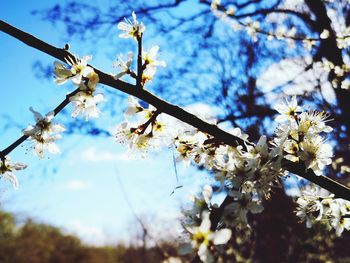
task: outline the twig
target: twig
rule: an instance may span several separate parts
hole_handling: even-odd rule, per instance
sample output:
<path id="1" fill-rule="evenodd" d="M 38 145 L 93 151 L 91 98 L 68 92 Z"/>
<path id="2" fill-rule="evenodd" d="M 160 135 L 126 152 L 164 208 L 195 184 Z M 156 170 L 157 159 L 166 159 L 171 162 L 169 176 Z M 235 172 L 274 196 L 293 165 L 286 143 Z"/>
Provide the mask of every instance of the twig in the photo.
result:
<path id="1" fill-rule="evenodd" d="M 161 112 L 159 110 L 155 110 L 157 111 L 154 111 L 151 117 L 143 124 L 139 126 L 139 129 L 142 129 L 137 133 L 139 134 L 143 134 L 145 132 L 149 125 L 154 123 Z"/>
<path id="2" fill-rule="evenodd" d="M 136 85 L 138 89 L 142 89 L 142 77 L 143 73 L 142 56 L 142 32 L 138 38 L 137 36 L 138 48 L 137 66 L 137 83 Z"/>
<path id="3" fill-rule="evenodd" d="M 140 217 L 138 216 L 133 207 L 126 191 L 124 187 L 121 179 L 119 175 L 120 174 L 116 174 L 119 185 L 123 196 L 132 213 L 142 228 L 144 234 L 154 241 L 154 242 L 159 253 L 165 258 L 169 258 L 169 256 L 167 252 L 163 250 L 156 240 L 153 236 L 149 234 L 145 225 Z"/>
<path id="4" fill-rule="evenodd" d="M 21 144 L 27 139 L 30 137 L 27 135 L 22 135 L 22 136 L 6 148 L 4 150 L 0 151 L 0 158 L 3 159 L 4 159 L 6 155 L 7 155 L 11 152 L 17 147 Z M 79 88 L 67 95 L 66 94 L 66 98 L 53 110 L 54 112 L 54 116 L 56 116 L 63 108 L 67 106 L 70 102 L 69 98 L 79 92 Z"/>

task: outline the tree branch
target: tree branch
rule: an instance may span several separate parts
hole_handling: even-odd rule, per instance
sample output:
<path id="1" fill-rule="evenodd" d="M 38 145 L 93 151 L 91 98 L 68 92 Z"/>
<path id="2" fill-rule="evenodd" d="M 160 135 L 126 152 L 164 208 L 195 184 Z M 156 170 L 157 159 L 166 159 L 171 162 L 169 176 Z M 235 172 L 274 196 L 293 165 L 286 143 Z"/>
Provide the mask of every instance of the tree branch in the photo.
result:
<path id="1" fill-rule="evenodd" d="M 235 15 L 235 18 L 238 19 L 260 15 L 267 15 L 273 13 L 278 13 L 287 14 L 295 16 L 299 18 L 311 26 L 315 26 L 315 21 L 312 20 L 309 15 L 305 13 L 301 13 L 293 10 L 287 9 L 283 9 L 275 8 L 277 9 L 270 8 L 268 9 L 260 9 L 250 13 L 241 14 L 239 15 Z"/>
<path id="2" fill-rule="evenodd" d="M 203 132 L 210 134 L 218 140 L 228 145 L 235 146 L 242 145 L 246 150 L 246 144 L 250 142 L 245 141 L 240 138 L 235 136 L 220 129 L 215 124 L 210 124 L 200 119 L 194 115 L 175 105 L 173 105 L 161 99 L 149 92 L 143 89 L 139 89 L 134 85 L 119 80 L 115 80 L 112 76 L 94 68 L 95 71 L 99 76 L 101 83 L 136 97 L 154 106 L 160 111 L 178 119 L 194 127 Z M 284 169 L 300 176 L 322 187 L 335 194 L 336 198 L 342 198 L 350 201 L 350 189 L 324 176 L 316 176 L 311 169 L 306 170 L 304 163 L 294 163 L 284 159 L 282 163 Z M 0 20 L 0 30 L 8 34 L 34 48 L 65 62 L 65 58 L 69 57 L 73 57 L 73 55 L 65 50 L 57 48 L 43 41 Z M 212 228 L 216 227 L 222 215 L 222 211 L 228 202 L 228 201 L 222 204 L 217 212 L 213 211 L 213 215 L 211 217 L 213 224 Z"/>

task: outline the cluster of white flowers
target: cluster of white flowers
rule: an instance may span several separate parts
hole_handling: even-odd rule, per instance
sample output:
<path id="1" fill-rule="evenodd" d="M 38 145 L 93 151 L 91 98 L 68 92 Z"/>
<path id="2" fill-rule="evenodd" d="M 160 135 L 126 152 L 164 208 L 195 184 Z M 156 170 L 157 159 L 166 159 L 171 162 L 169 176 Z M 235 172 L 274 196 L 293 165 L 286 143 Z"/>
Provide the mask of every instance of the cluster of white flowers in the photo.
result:
<path id="1" fill-rule="evenodd" d="M 230 229 L 223 227 L 249 227 L 249 214 L 261 213 L 264 209 L 263 202 L 268 199 L 273 188 L 281 186 L 281 181 L 287 174 L 281 163 L 283 158 L 298 163 L 303 163 L 306 169 L 310 169 L 320 177 L 325 166 L 332 163 L 332 146 L 326 141 L 324 134 L 332 131 L 331 127 L 327 125 L 328 117 L 324 112 L 302 111 L 295 96 L 275 107 L 279 114 L 276 119 L 279 124 L 270 148 L 266 136 L 261 136 L 257 143 L 250 142 L 247 136 L 238 127 L 228 131 L 244 143 L 238 146 L 224 144 L 212 136 L 186 124 L 181 123 L 163 114 L 159 110 L 132 97 L 128 101 L 129 105 L 125 112 L 125 121 L 118 126 L 115 132 L 116 142 L 127 144 L 132 153 L 140 152 L 143 158 L 149 150 L 158 150 L 163 146 L 175 148 L 176 160 L 187 165 L 194 164 L 206 168 L 214 175 L 215 183 L 219 188 L 218 193 L 226 193 L 230 204 L 220 207 L 212 202 L 213 188 L 207 184 L 199 196 L 192 197 L 191 208 L 183 210 L 184 220 L 184 228 L 189 234 L 192 241 L 187 244 L 185 253 L 195 250 L 202 262 L 214 262 L 220 253 L 216 245 L 223 245 L 230 241 L 232 233 Z M 76 57 L 65 59 L 69 67 L 59 62 L 55 62 L 55 80 L 58 85 L 70 81 L 79 88 L 69 99 L 75 108 L 71 116 L 99 117 L 100 112 L 96 105 L 105 99 L 102 94 L 96 94 L 96 87 L 99 81 L 99 76 L 87 63 L 91 57 Z M 311 188 L 305 190 L 297 200 L 298 207 L 297 214 L 309 227 L 315 222 L 325 222 L 329 228 L 335 229 L 338 236 L 346 229 L 350 231 L 350 202 L 340 199 L 335 199 L 333 194 L 321 193 L 321 189 Z M 59 149 L 55 143 L 65 129 L 60 125 L 52 122 L 56 112 L 51 112 L 44 116 L 30 108 L 34 115 L 36 123 L 23 130 L 23 134 L 34 142 L 33 151 L 43 159 L 45 149 L 52 153 L 58 153 Z M 133 54 L 129 52 L 125 61 L 121 54 L 115 64 L 121 71 L 113 77 L 118 79 L 125 75 L 138 79 L 142 85 L 153 78 L 158 66 L 166 67 L 165 62 L 157 59 L 159 46 L 153 46 L 147 51 L 139 50 L 142 76 L 137 76 L 135 72 L 131 69 Z M 141 41 L 145 26 L 136 20 L 136 15 L 133 11 L 132 21 L 126 19 L 117 25 L 123 32 L 120 37 Z M 3 155 L 0 165 L 0 176 L 10 181 L 16 187 L 18 183 L 13 171 L 25 169 L 26 165 L 19 163 L 12 163 Z M 271 37 L 293 40 L 296 33 L 295 27 L 287 31 L 281 28 L 274 32 L 265 34 Z M 222 208 L 221 229 L 214 231 L 211 227 L 211 213 Z M 244 25 L 248 33 L 255 39 L 260 30 L 260 23 L 250 20 Z M 212 9 L 225 17 L 234 15 L 234 10 L 218 11 L 220 0 L 212 1 Z M 348 67 L 337 67 L 329 63 L 327 68 L 336 71 L 339 76 L 349 71 Z M 325 40 L 330 34 L 323 31 L 320 37 Z M 203 118 L 209 123 L 216 125 L 215 120 Z"/>
<path id="2" fill-rule="evenodd" d="M 227 226 L 233 227 L 240 226 L 250 226 L 246 215 L 250 214 L 261 213 L 264 209 L 262 204 L 264 200 L 269 198 L 272 187 L 280 187 L 280 180 L 287 174 L 281 167 L 281 160 L 283 156 L 279 147 L 268 148 L 267 137 L 262 135 L 256 145 L 248 141 L 248 136 L 237 127 L 230 132 L 247 143 L 236 147 L 222 144 L 209 135 L 199 131 L 189 126 L 171 123 L 166 117 L 162 118 L 165 124 L 159 126 L 159 117 L 153 107 L 144 108 L 138 100 L 129 98 L 129 106 L 125 113 L 129 119 L 118 127 L 116 134 L 117 141 L 128 144 L 130 149 L 140 150 L 144 154 L 150 149 L 159 149 L 161 145 L 175 147 L 177 154 L 177 161 L 183 161 L 186 165 L 193 164 L 203 166 L 214 173 L 216 182 L 221 184 L 220 190 L 227 192 L 232 200 L 231 204 L 224 207 L 224 215 L 221 221 Z M 192 228 L 192 238 L 201 228 L 202 216 L 203 212 L 211 213 L 212 209 L 219 206 L 210 202 L 213 192 L 210 186 L 205 186 L 201 195 L 192 198 L 193 203 L 191 208 L 183 211 L 185 228 Z M 302 130 L 306 131 L 310 134 L 315 134 L 324 131 L 330 131 L 330 127 L 324 124 L 324 116 L 311 112 L 301 117 Z M 300 146 L 300 152 L 309 169 L 315 167 L 310 158 L 311 152 L 311 146 L 306 139 L 304 144 Z M 290 107 L 294 108 L 295 113 L 299 110 L 293 99 L 289 104 L 280 106 L 281 116 L 278 120 L 289 120 Z M 198 250 L 199 256 L 208 257 L 210 249 L 204 249 L 203 243 L 193 243 L 191 247 Z M 136 126 L 128 120 L 134 117 L 138 120 Z M 316 157 L 323 161 L 322 156 L 318 153 Z M 209 243 L 213 246 L 209 241 L 205 242 L 207 248 Z M 276 141 L 281 141 L 280 137 L 276 137 Z M 319 125 L 314 125 L 315 120 Z"/>
<path id="3" fill-rule="evenodd" d="M 59 149 L 56 144 L 55 141 L 61 138 L 61 135 L 58 133 L 65 131 L 64 127 L 59 124 L 52 123 L 52 119 L 54 118 L 54 112 L 50 112 L 44 116 L 34 110 L 30 107 L 30 111 L 34 114 L 34 118 L 36 122 L 35 126 L 30 125 L 25 129 L 23 130 L 23 134 L 30 137 L 30 138 L 34 143 L 33 149 L 35 154 L 42 158 L 44 157 L 44 150 L 47 149 L 50 153 L 55 154 L 60 153 Z"/>
<path id="4" fill-rule="evenodd" d="M 229 25 L 234 31 L 246 30 L 247 34 L 251 37 L 254 42 L 258 40 L 258 35 L 265 36 L 269 40 L 277 39 L 278 40 L 285 40 L 290 48 L 295 48 L 295 41 L 302 41 L 303 46 L 308 50 L 311 51 L 318 41 L 329 38 L 330 32 L 326 29 L 321 32 L 318 38 L 306 37 L 302 34 L 297 34 L 297 30 L 295 26 L 288 29 L 281 24 L 281 15 L 276 16 L 276 19 L 273 19 L 273 11 L 270 18 L 268 15 L 265 20 L 270 22 L 276 29 L 272 30 L 266 31 L 261 28 L 260 22 L 249 17 L 247 17 L 245 23 L 235 17 L 235 9 L 231 6 L 226 7 L 222 5 L 220 0 L 212 0 L 211 5 L 211 10 L 215 16 Z M 342 26 L 340 32 L 335 32 L 336 34 L 335 38 L 339 49 L 347 49 L 350 45 L 350 27 Z M 299 1 L 290 1 L 294 4 L 300 4 Z"/>
<path id="5" fill-rule="evenodd" d="M 288 43 L 289 47 L 294 48 L 295 46 L 295 40 L 299 38 L 296 35 L 297 32 L 295 27 L 291 27 L 288 31 L 284 26 L 279 26 L 273 31 L 265 31 L 261 29 L 260 22 L 249 17 L 246 18 L 245 22 L 235 19 L 235 12 L 234 7 L 230 6 L 226 8 L 220 5 L 220 1 L 214 0 L 211 4 L 211 10 L 215 16 L 221 20 L 226 23 L 235 31 L 245 30 L 250 37 L 251 37 L 253 41 L 258 41 L 258 34 L 266 36 L 268 40 L 278 39 L 279 40 L 284 40 Z"/>
<path id="6" fill-rule="evenodd" d="M 100 114 L 97 104 L 104 100 L 103 94 L 96 94 L 96 88 L 99 81 L 99 77 L 92 67 L 88 66 L 88 61 L 91 60 L 91 56 L 87 56 L 80 58 L 74 55 L 74 57 L 68 56 L 65 60 L 68 66 L 58 61 L 54 62 L 54 68 L 55 82 L 59 85 L 66 83 L 69 79 L 79 89 L 73 94 L 69 95 L 69 100 L 75 108 L 71 116 L 75 117 L 80 114 L 86 117 L 86 121 L 90 117 L 98 118 Z M 52 122 L 56 112 L 50 112 L 44 116 L 30 108 L 34 115 L 36 123 L 23 130 L 23 135 L 28 137 L 34 144 L 33 148 L 36 155 L 43 159 L 45 150 L 53 154 L 61 152 L 55 142 L 55 141 L 61 138 L 60 133 L 66 130 L 60 125 Z M 154 119 L 134 129 L 130 127 L 126 130 L 132 131 L 129 136 L 135 139 L 131 145 L 136 145 L 138 149 L 146 149 L 151 145 L 150 137 L 154 146 L 156 142 L 163 141 L 156 135 L 165 127 L 160 118 Z M 152 79 L 157 66 L 165 66 L 165 62 L 157 60 L 158 46 L 153 46 L 149 51 L 145 52 L 142 57 L 143 61 L 143 67 L 142 84 Z M 135 12 L 132 13 L 133 21 L 127 20 L 118 24 L 118 28 L 125 32 L 119 36 L 125 38 L 132 37 L 139 41 L 146 27 L 137 21 Z M 12 171 L 25 168 L 25 164 L 11 164 L 8 158 L 3 156 L 0 170 L 1 176 L 8 179 L 17 187 L 17 180 Z M 130 68 L 132 60 L 132 53 L 129 53 L 126 63 L 120 56 L 116 66 L 123 70 L 114 78 L 119 78 L 126 74 L 134 75 Z M 152 118 L 152 114 L 157 114 L 154 108 L 147 109 L 142 109 L 148 119 Z M 118 133 L 119 140 L 123 140 L 122 137 L 127 135 Z M 124 128 L 130 124 L 126 122 L 122 124 Z M 135 99 L 134 107 L 137 103 Z"/>
<path id="7" fill-rule="evenodd" d="M 157 59 L 159 48 L 160 47 L 156 45 L 151 47 L 148 51 L 142 51 L 142 71 L 141 84 L 143 85 L 147 82 L 153 79 L 156 72 L 157 67 L 160 66 L 165 67 L 166 63 Z M 140 37 L 145 30 L 145 26 L 137 21 L 135 12 L 132 13 L 133 18 L 132 22 L 126 19 L 125 18 L 125 22 L 120 22 L 117 27 L 124 32 L 120 37 L 125 38 L 132 37 L 138 41 L 142 41 Z M 133 57 L 133 53 L 129 52 L 127 56 L 127 60 L 125 62 L 122 55 L 119 55 L 118 60 L 114 64 L 114 66 L 120 68 L 120 72 L 115 75 L 114 78 L 118 79 L 125 75 L 129 75 L 134 78 L 139 78 L 131 68 Z"/>
<path id="8" fill-rule="evenodd" d="M 276 148 L 276 152 L 292 162 L 304 162 L 306 169 L 312 169 L 316 175 L 321 175 L 325 166 L 331 164 L 333 154 L 332 147 L 321 134 L 331 132 L 332 128 L 326 124 L 328 116 L 324 112 L 308 111 L 302 111 L 301 107 L 298 106 L 296 97 L 294 95 L 291 100 L 276 106 L 276 110 L 281 114 L 275 120 L 280 123 L 277 129 L 274 141 Z"/>
<path id="9" fill-rule="evenodd" d="M 260 23 L 259 21 L 255 21 L 251 19 L 248 17 L 245 23 L 245 25 L 244 27 L 247 33 L 252 39 L 252 40 L 256 42 L 258 40 L 257 35 L 260 30 Z"/>
<path id="10" fill-rule="evenodd" d="M 150 149 L 159 149 L 161 145 L 168 146 L 172 144 L 177 153 L 177 161 L 183 161 L 187 166 L 191 163 L 205 167 L 214 173 L 216 181 L 221 183 L 222 189 L 227 189 L 233 203 L 225 207 L 223 222 L 233 228 L 237 223 L 248 226 L 247 213 L 259 213 L 263 211 L 262 201 L 269 197 L 272 187 L 279 187 L 280 178 L 286 174 L 279 163 L 282 157 L 278 157 L 275 149 L 269 150 L 267 143 L 267 138 L 263 135 L 256 145 L 248 142 L 248 136 L 237 127 L 230 132 L 248 143 L 246 145 L 237 147 L 225 145 L 218 142 L 212 137 L 189 126 L 172 123 L 164 116 L 163 120 L 165 125 L 161 124 L 154 108 L 150 106 L 146 109 L 136 100 L 129 97 L 129 106 L 125 113 L 128 118 L 135 116 L 138 120 L 136 125 L 127 120 L 118 127 L 115 135 L 118 142 L 129 144 L 130 149 L 140 150 L 144 154 Z M 187 219 L 184 220 L 186 229 L 192 229 L 192 237 L 197 237 L 196 233 L 202 229 L 200 225 L 202 219 L 201 215 L 206 211 L 210 213 L 213 207 L 218 207 L 210 202 L 213 190 L 207 185 L 199 197 L 192 197 L 193 205 L 190 209 L 182 211 Z M 207 241 L 203 243 L 192 243 L 192 249 L 198 249 L 199 256 L 209 258 L 210 250 L 205 248 L 215 245 Z"/>
<path id="11" fill-rule="evenodd" d="M 97 108 L 97 104 L 104 100 L 103 94 L 95 94 L 96 88 L 99 81 L 99 77 L 97 73 L 91 67 L 87 65 L 88 60 L 90 60 L 92 56 L 87 56 L 80 59 L 76 55 L 74 59 L 70 57 L 66 60 L 70 68 L 68 68 L 63 64 L 59 62 L 55 61 L 55 66 L 54 73 L 56 78 L 55 80 L 58 85 L 62 84 L 71 79 L 74 84 L 79 87 L 79 92 L 73 96 L 70 97 L 70 100 L 75 108 L 74 112 L 72 114 L 73 118 L 80 114 L 86 117 L 86 121 L 90 117 L 98 118 L 100 114 L 100 110 Z"/>
<path id="12" fill-rule="evenodd" d="M 331 194 L 327 191 L 317 186 L 313 185 L 309 185 L 301 191 L 301 196 L 297 200 L 298 207 L 297 208 L 296 215 L 302 219 L 300 220 L 306 221 L 306 225 L 309 229 L 314 223 L 318 222 L 325 225 L 329 229 L 334 229 L 337 236 L 340 236 L 345 229 L 350 231 L 350 202 L 346 200 L 338 198 L 334 198 L 334 194 Z"/>
<path id="13" fill-rule="evenodd" d="M 322 69 L 327 73 L 332 72 L 338 77 L 342 78 L 347 76 L 350 72 L 350 66 L 347 62 L 341 65 L 334 65 L 331 61 L 324 59 L 320 62 L 316 63 L 314 63 Z M 341 84 L 338 83 L 339 79 L 334 79 L 331 84 L 332 84 L 335 89 L 339 86 L 343 89 L 349 89 L 350 85 L 350 80 L 346 78 L 343 79 Z"/>
<path id="14" fill-rule="evenodd" d="M 344 31 L 340 33 L 340 35 L 336 38 L 337 42 L 337 45 L 339 49 L 347 49 L 350 45 L 350 27 L 347 27 Z"/>
<path id="15" fill-rule="evenodd" d="M 268 149 L 266 137 L 262 136 L 256 145 L 247 143 L 245 151 L 242 146 L 235 147 L 224 145 L 207 144 L 209 139 L 203 141 L 198 145 L 199 140 L 195 141 L 182 141 L 178 150 L 180 155 L 187 156 L 199 165 L 203 165 L 208 169 L 214 172 L 216 181 L 221 183 L 220 189 L 224 190 L 228 188 L 228 194 L 232 202 L 224 207 L 223 216 L 221 220 L 225 225 L 233 228 L 250 225 L 247 219 L 247 213 L 261 213 L 263 209 L 262 201 L 268 198 L 273 187 L 279 187 L 279 180 L 286 174 L 280 166 L 280 159 L 275 154 L 273 150 Z M 186 218 L 185 223 L 191 226 L 198 225 L 199 220 L 199 215 L 205 210 L 210 211 L 219 205 L 211 203 L 212 189 L 207 185 L 200 196 L 192 198 L 193 202 L 191 209 L 184 210 L 183 213 Z M 240 130 L 236 128 L 232 132 L 234 135 L 246 140 L 248 135 L 242 134 Z"/>
<path id="16" fill-rule="evenodd" d="M 216 181 L 221 183 L 221 189 L 228 188 L 228 193 L 232 200 L 230 204 L 225 206 L 221 222 L 233 228 L 244 225 L 250 226 L 247 217 L 248 213 L 259 213 L 263 211 L 262 201 L 268 198 L 272 187 L 279 186 L 280 178 L 287 174 L 281 167 L 281 159 L 285 158 L 295 162 L 303 162 L 307 169 L 312 169 L 316 175 L 321 175 L 323 168 L 331 163 L 332 147 L 324 141 L 322 134 L 331 132 L 332 128 L 326 124 L 328 116 L 322 112 L 308 111 L 302 112 L 302 108 L 298 106 L 296 98 L 292 96 L 291 100 L 287 100 L 277 106 L 277 110 L 280 114 L 276 119 L 280 123 L 277 129 L 272 149 L 268 148 L 266 136 L 262 136 L 256 145 L 248 143 L 246 135 L 236 128 L 231 133 L 247 142 L 245 147 L 241 146 L 236 147 L 224 145 L 216 142 L 210 143 L 210 136 L 199 132 L 186 133 L 179 135 L 174 141 L 181 160 L 202 165 L 214 172 Z M 311 194 L 306 194 L 298 199 L 299 208 L 297 215 L 305 219 L 310 227 L 312 220 L 317 221 L 327 219 L 330 227 L 335 229 L 338 236 L 345 229 L 350 229 L 350 222 L 347 218 L 350 210 L 349 202 L 341 199 L 333 199 L 332 195 L 325 196 L 322 200 L 318 198 L 311 198 Z M 198 229 L 202 213 L 206 211 L 211 212 L 213 208 L 217 208 L 218 204 L 212 204 L 211 199 L 213 192 L 209 186 L 205 186 L 202 193 L 198 196 L 192 198 L 192 204 L 191 208 L 183 211 L 186 225 Z M 319 215 L 316 219 L 312 219 L 315 211 L 319 211 Z M 324 208 L 329 203 L 329 209 Z M 198 245 L 193 247 L 198 249 Z"/>
<path id="17" fill-rule="evenodd" d="M 27 166 L 26 164 L 20 163 L 12 163 L 9 157 L 7 157 L 0 160 L 0 178 L 2 178 L 11 182 L 14 188 L 18 188 L 18 181 L 16 177 L 13 173 L 15 171 L 22 170 L 26 168 Z"/>
<path id="18" fill-rule="evenodd" d="M 94 117 L 99 117 L 99 111 L 97 107 L 97 103 L 101 102 L 103 98 L 102 94 L 94 94 L 99 81 L 99 77 L 90 66 L 87 65 L 87 61 L 92 58 L 88 56 L 80 59 L 74 55 L 74 58 L 70 57 L 66 61 L 69 66 L 69 68 L 63 64 L 56 61 L 54 65 L 55 82 L 60 85 L 63 84 L 69 80 L 71 80 L 73 84 L 79 87 L 78 91 L 74 95 L 70 95 L 69 100 L 75 108 L 72 116 L 75 117 L 79 114 L 85 115 L 87 120 L 89 116 Z M 23 130 L 23 135 L 28 137 L 34 144 L 32 147 L 35 154 L 43 159 L 45 150 L 53 154 L 61 152 L 55 142 L 61 138 L 60 132 L 66 131 L 62 125 L 52 122 L 55 115 L 54 110 L 44 116 L 30 107 L 30 111 L 34 114 L 35 124 L 29 126 Z M 17 179 L 13 173 L 14 170 L 20 170 L 26 168 L 26 165 L 20 163 L 12 164 L 7 157 L 3 157 L 1 162 L 0 171 L 1 177 L 5 178 L 11 181 L 15 187 L 18 185 Z"/>
<path id="19" fill-rule="evenodd" d="M 350 72 L 350 66 L 346 64 L 340 65 L 342 66 L 334 65 L 331 61 L 324 59 L 323 58 L 322 65 L 321 63 L 322 68 L 328 72 L 332 70 L 337 76 L 341 77 L 345 75 Z"/>
<path id="20" fill-rule="evenodd" d="M 147 152 L 151 149 L 155 150 L 160 148 L 161 145 L 169 144 L 168 139 L 169 139 L 167 126 L 167 121 L 164 116 L 160 116 L 156 109 L 151 104 L 146 108 L 142 106 L 138 100 L 132 97 L 129 97 L 129 106 L 125 112 L 125 121 L 118 125 L 114 133 L 117 142 L 121 143 L 128 144 L 130 153 L 137 156 L 137 153 L 141 153 L 141 157 L 145 157 Z"/>
<path id="21" fill-rule="evenodd" d="M 296 27 L 292 27 L 289 29 L 283 26 L 277 26 L 274 30 L 266 31 L 263 30 L 259 21 L 254 20 L 250 17 L 246 18 L 245 22 L 240 21 L 234 19 L 234 13 L 232 12 L 232 8 L 227 8 L 227 11 L 218 10 L 215 4 L 213 9 L 212 7 L 212 11 L 214 15 L 227 24 L 235 31 L 239 31 L 244 29 L 247 33 L 252 39 L 254 41 L 258 41 L 258 35 L 262 35 L 266 37 L 270 41 L 274 39 L 286 41 L 290 48 L 295 48 L 295 41 L 301 39 L 297 35 L 297 31 Z M 312 39 L 304 39 L 305 43 L 312 43 L 312 45 L 304 45 L 309 48 L 313 46 L 316 42 Z"/>

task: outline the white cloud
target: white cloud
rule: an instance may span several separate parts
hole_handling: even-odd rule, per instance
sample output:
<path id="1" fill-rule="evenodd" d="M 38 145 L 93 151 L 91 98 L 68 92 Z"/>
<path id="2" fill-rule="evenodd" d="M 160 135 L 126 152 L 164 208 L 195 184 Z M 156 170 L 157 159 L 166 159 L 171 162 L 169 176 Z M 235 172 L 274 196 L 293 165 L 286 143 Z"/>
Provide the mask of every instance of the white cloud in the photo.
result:
<path id="1" fill-rule="evenodd" d="M 65 227 L 65 231 L 66 233 L 70 233 L 79 236 L 82 240 L 82 241 L 88 244 L 99 246 L 102 246 L 107 244 L 111 241 L 110 239 L 103 229 L 99 228 L 95 226 L 91 226 L 85 225 L 78 220 L 74 220 L 66 225 Z"/>
<path id="2" fill-rule="evenodd" d="M 64 186 L 66 189 L 73 190 L 83 190 L 87 189 L 91 187 L 91 182 L 87 181 L 77 180 L 70 180 L 72 181 L 68 181 Z"/>
<path id="3" fill-rule="evenodd" d="M 80 159 L 91 162 L 107 162 L 122 161 L 126 161 L 130 160 L 130 158 L 127 153 L 116 153 L 108 151 L 102 150 L 104 151 L 98 150 L 95 149 L 97 148 L 91 147 L 83 151 L 80 156 Z"/>
<path id="4" fill-rule="evenodd" d="M 334 91 L 327 78 L 327 72 L 321 67 L 320 63 L 316 63 L 312 69 L 305 71 L 305 67 L 310 64 L 311 58 L 301 58 L 285 59 L 273 64 L 264 72 L 260 76 L 257 81 L 257 85 L 264 91 L 273 95 L 268 98 L 272 101 L 278 101 L 278 97 L 284 94 L 295 95 L 302 94 L 306 91 L 310 91 L 320 84 L 321 90 L 326 100 L 331 103 L 335 101 Z M 283 92 L 271 93 L 269 92 L 273 90 L 277 91 L 281 91 Z M 321 83 L 317 82 L 321 79 Z M 283 86 L 283 89 L 278 89 Z"/>
<path id="5" fill-rule="evenodd" d="M 200 118 L 207 120 L 213 119 L 222 112 L 218 107 L 212 106 L 209 105 L 205 103 L 198 102 L 189 105 L 185 107 L 185 111 L 186 110 Z"/>

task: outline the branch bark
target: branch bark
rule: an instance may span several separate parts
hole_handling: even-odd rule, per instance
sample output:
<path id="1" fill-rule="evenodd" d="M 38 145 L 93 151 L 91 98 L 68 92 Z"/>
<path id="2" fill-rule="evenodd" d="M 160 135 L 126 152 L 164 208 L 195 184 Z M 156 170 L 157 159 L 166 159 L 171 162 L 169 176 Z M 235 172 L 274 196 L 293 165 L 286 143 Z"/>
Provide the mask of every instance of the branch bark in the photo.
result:
<path id="1" fill-rule="evenodd" d="M 139 88 L 137 89 L 142 89 L 142 76 L 143 72 L 142 57 L 143 50 L 142 45 L 142 32 L 141 35 L 137 38 L 138 46 L 137 66 L 137 81 L 136 86 Z"/>

